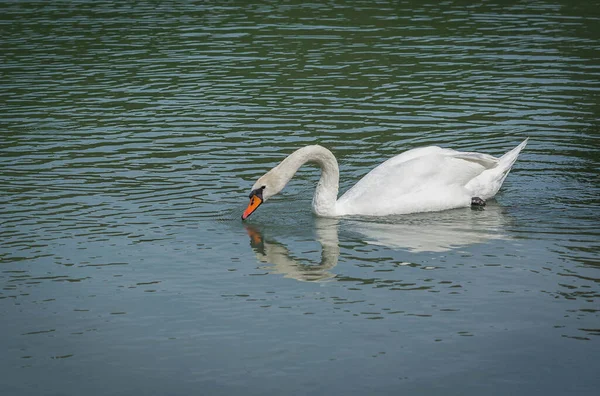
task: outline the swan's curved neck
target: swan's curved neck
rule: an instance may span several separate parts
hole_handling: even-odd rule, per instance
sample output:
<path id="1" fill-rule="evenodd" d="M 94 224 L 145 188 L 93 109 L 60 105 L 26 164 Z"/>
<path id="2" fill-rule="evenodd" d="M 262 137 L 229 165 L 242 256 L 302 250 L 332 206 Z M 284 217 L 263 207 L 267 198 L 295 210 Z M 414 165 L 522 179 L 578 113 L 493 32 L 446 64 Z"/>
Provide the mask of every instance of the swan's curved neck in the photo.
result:
<path id="1" fill-rule="evenodd" d="M 277 167 L 282 174 L 285 184 L 289 181 L 301 166 L 306 163 L 316 163 L 322 170 L 321 177 L 316 188 L 312 204 L 314 213 L 321 216 L 334 216 L 336 213 L 336 203 L 339 186 L 339 169 L 337 161 L 334 155 L 327 149 L 321 146 L 314 145 L 304 147 L 294 152 L 281 162 Z"/>

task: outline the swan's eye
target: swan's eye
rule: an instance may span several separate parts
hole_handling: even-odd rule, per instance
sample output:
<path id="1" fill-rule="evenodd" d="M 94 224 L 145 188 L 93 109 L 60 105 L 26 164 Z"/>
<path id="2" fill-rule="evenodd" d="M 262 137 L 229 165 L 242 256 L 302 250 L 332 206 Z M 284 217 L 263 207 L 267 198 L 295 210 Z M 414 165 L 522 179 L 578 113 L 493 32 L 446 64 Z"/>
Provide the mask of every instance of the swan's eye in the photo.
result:
<path id="1" fill-rule="evenodd" d="M 258 196 L 261 200 L 263 199 L 262 196 L 263 191 L 266 187 L 267 186 L 263 186 L 254 190 L 249 194 L 249 198 L 251 198 L 255 196 Z"/>

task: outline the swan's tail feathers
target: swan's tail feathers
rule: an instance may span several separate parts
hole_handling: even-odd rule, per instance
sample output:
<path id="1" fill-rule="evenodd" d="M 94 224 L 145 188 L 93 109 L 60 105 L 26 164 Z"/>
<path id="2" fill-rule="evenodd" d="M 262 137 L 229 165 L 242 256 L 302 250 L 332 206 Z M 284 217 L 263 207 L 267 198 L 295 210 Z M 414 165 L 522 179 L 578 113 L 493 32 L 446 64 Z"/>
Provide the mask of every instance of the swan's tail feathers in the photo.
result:
<path id="1" fill-rule="evenodd" d="M 526 145 L 529 138 L 526 138 L 522 143 L 499 158 L 499 166 L 508 170 L 512 167 L 516 160 L 519 154 Z"/>
<path id="2" fill-rule="evenodd" d="M 500 186 L 501 186 L 517 159 L 520 153 L 526 145 L 529 138 L 526 138 L 523 142 L 499 158 L 498 167 L 502 171 L 502 175 L 499 181 Z"/>
<path id="3" fill-rule="evenodd" d="M 491 169 L 485 171 L 467 183 L 466 188 L 471 191 L 474 195 L 483 199 L 491 199 L 496 195 L 517 159 L 519 154 L 526 145 L 529 139 L 526 139 L 516 147 L 497 159 L 497 166 Z"/>

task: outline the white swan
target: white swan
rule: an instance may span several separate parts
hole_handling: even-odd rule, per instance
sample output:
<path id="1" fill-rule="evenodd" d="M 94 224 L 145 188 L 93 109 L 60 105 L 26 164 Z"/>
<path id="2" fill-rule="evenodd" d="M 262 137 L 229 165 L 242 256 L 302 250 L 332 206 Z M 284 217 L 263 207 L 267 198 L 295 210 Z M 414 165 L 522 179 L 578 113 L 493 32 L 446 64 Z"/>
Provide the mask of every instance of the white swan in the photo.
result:
<path id="1" fill-rule="evenodd" d="M 380 216 L 396 214 L 437 211 L 473 205 L 485 205 L 485 200 L 495 196 L 521 151 L 527 143 L 527 139 L 519 145 L 499 158 L 490 155 L 472 152 L 462 152 L 434 146 L 412 149 L 387 160 L 369 172 L 361 180 L 338 199 L 339 179 L 339 169 L 335 156 L 327 149 L 318 145 L 307 146 L 297 150 L 284 159 L 281 163 L 259 178 L 252 188 L 249 205 L 242 215 L 242 221 L 252 214 L 262 203 L 281 191 L 301 166 L 309 161 L 321 166 L 322 174 L 316 188 L 312 203 L 314 213 L 320 216 L 332 217 L 350 215 L 367 215 Z"/>

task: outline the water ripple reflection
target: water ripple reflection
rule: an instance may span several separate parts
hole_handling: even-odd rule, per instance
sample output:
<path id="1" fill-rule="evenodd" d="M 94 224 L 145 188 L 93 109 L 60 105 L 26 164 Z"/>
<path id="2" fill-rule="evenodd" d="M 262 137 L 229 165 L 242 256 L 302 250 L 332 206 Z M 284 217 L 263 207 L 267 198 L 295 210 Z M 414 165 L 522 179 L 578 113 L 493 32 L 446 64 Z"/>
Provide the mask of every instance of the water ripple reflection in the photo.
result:
<path id="1" fill-rule="evenodd" d="M 226 2 L 119 2 L 103 0 L 58 2 L 0 1 L 2 118 L 0 122 L 0 297 L 2 368 L 7 394 L 70 393 L 189 394 L 200 389 L 209 394 L 274 393 L 312 393 L 343 394 L 439 393 L 452 389 L 461 394 L 595 393 L 600 385 L 591 357 L 598 352 L 600 217 L 598 82 L 600 78 L 598 7 L 592 2 L 545 1 L 483 2 L 298 1 Z M 238 220 L 254 180 L 300 146 L 318 143 L 330 148 L 340 163 L 342 193 L 385 158 L 422 145 L 436 145 L 500 155 L 527 137 L 530 141 L 495 201 L 482 212 L 462 211 L 384 219 L 341 219 L 333 224 L 311 216 L 310 201 L 319 172 L 307 166 L 245 226 Z"/>

